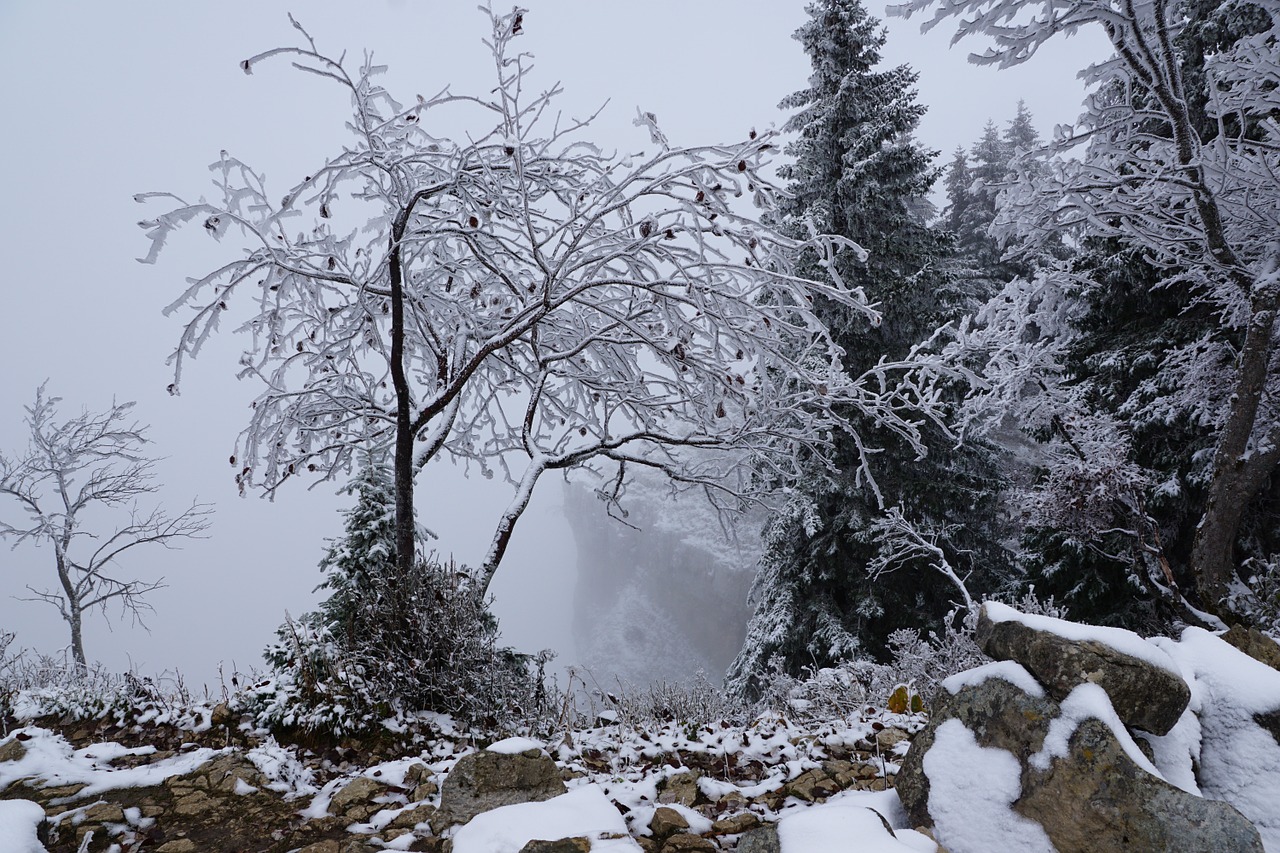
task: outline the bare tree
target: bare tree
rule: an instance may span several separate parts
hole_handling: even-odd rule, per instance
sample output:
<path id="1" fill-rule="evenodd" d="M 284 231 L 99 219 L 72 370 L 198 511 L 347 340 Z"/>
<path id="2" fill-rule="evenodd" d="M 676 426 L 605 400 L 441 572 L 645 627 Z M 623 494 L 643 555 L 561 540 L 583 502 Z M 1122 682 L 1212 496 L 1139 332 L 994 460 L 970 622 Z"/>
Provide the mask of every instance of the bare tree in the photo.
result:
<path id="1" fill-rule="evenodd" d="M 1007 198 L 1003 224 L 1007 231 L 1027 241 L 1072 230 L 1115 238 L 1140 249 L 1150 261 L 1179 271 L 1175 282 L 1214 308 L 1213 317 L 1234 344 L 1226 357 L 1202 341 L 1169 359 L 1184 376 L 1180 410 L 1194 413 L 1226 388 L 1230 395 L 1209 419 L 1218 431 L 1206 503 L 1192 549 L 1191 565 L 1203 605 L 1219 612 L 1235 576 L 1235 543 L 1245 511 L 1280 465 L 1280 350 L 1277 346 L 1277 314 L 1280 303 L 1280 127 L 1274 121 L 1280 98 L 1274 82 L 1280 74 L 1280 5 L 1273 0 L 1243 2 L 1267 22 L 1261 30 L 1206 58 L 1205 91 L 1188 94 L 1177 35 L 1190 18 L 1180 0 L 1123 0 L 911 0 L 893 11 L 903 15 L 936 7 L 926 29 L 948 18 L 959 18 L 957 37 L 976 34 L 991 38 L 992 46 L 971 61 L 1008 67 L 1024 62 L 1049 40 L 1090 25 L 1100 26 L 1115 50 L 1110 60 L 1085 70 L 1084 77 L 1098 85 L 1076 127 L 1060 127 L 1055 147 L 1060 153 L 1083 152 L 1082 158 L 1058 158 L 1049 169 L 1028 170 Z"/>
<path id="2" fill-rule="evenodd" d="M 226 153 L 212 167 L 221 199 L 189 203 L 169 194 L 144 194 L 178 203 L 176 209 L 142 223 L 152 241 L 149 263 L 176 229 L 194 223 L 219 240 L 231 233 L 244 240 L 236 258 L 192 282 L 168 310 L 192 311 L 174 355 L 176 394 L 185 358 L 194 357 L 234 306 L 243 311 L 238 330 L 250 337 L 240 371 L 265 383 L 231 461 L 240 484 L 273 493 L 289 477 L 309 472 L 324 479 L 350 469 L 354 451 L 363 447 L 394 458 L 398 557 L 405 575 L 414 556 L 413 481 L 427 462 L 446 458 L 504 478 L 514 487 L 511 502 L 499 518 L 481 574 L 488 584 L 539 479 L 549 472 L 590 468 L 613 500 L 621 499 L 630 467 L 657 469 L 679 485 L 705 488 L 723 506 L 747 497 L 760 483 L 794 480 L 802 454 L 825 457 L 831 432 L 850 427 L 843 413 L 855 409 L 919 446 L 914 416 L 936 398 L 927 370 L 899 382 L 898 365 L 882 364 L 853 379 L 841 367 L 841 352 L 810 308 L 814 298 L 843 303 L 875 323 L 875 308 L 837 279 L 810 282 L 793 273 L 796 254 L 862 250 L 838 238 L 791 239 L 763 222 L 779 194 L 763 167 L 777 144 L 773 134 L 752 132 L 735 144 L 684 148 L 671 146 L 651 113 L 637 114 L 649 140 L 643 153 L 608 153 L 580 137 L 592 119 L 566 120 L 554 108 L 558 85 L 533 96 L 529 56 L 511 47 L 526 21 L 520 8 L 508 15 L 489 14 L 496 87 L 482 98 L 442 92 L 399 102 L 374 81 L 381 69 L 367 57 L 357 72 L 320 52 L 301 26 L 303 46 L 277 48 L 244 61 L 246 73 L 274 56 L 347 91 L 353 106 L 348 144 L 281 196 L 268 195 L 262 176 Z M 460 142 L 431 135 L 446 120 L 480 128 Z"/>
<path id="3" fill-rule="evenodd" d="M 106 615 L 108 605 L 116 605 L 138 622 L 149 607 L 145 595 L 164 586 L 163 580 L 143 581 L 120 576 L 115 569 L 123 556 L 139 546 L 156 545 L 172 548 L 182 539 L 199 538 L 209 525 L 210 507 L 196 503 L 174 517 L 160 508 L 141 510 L 138 500 L 157 491 L 153 468 L 154 460 L 141 454 L 147 429 L 128 419 L 133 403 L 114 404 L 104 413 L 83 412 L 62 422 L 57 420 L 58 397 L 48 396 L 42 384 L 33 405 L 26 407 L 30 444 L 24 456 L 0 455 L 0 495 L 11 497 L 8 520 L 0 519 L 0 538 L 8 538 L 14 547 L 24 543 L 52 545 L 58 585 L 53 590 L 28 587 L 35 599 L 54 605 L 70 628 L 72 657 L 81 675 L 87 670 L 82 635 L 83 616 L 97 607 Z M 103 509 L 122 517 L 121 522 L 95 532 L 86 528 L 86 521 L 98 522 Z"/>

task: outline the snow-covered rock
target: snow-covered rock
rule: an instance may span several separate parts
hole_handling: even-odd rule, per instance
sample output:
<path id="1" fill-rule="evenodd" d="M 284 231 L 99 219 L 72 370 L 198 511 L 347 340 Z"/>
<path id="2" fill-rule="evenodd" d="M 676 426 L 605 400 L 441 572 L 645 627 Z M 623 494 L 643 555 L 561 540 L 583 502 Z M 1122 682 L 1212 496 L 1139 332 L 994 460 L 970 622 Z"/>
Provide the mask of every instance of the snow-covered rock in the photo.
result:
<path id="1" fill-rule="evenodd" d="M 1190 700 L 1190 691 L 1172 660 L 1162 651 L 1131 632 L 1120 629 L 1083 625 L 1046 616 L 1023 614 L 1001 603 L 987 602 L 981 607 L 976 638 L 985 653 L 998 660 L 1013 661 L 1025 667 L 1054 699 L 1062 702 L 1080 683 L 1097 683 L 1106 693 L 1123 724 L 1159 735 L 1165 735 L 1177 722 Z"/>

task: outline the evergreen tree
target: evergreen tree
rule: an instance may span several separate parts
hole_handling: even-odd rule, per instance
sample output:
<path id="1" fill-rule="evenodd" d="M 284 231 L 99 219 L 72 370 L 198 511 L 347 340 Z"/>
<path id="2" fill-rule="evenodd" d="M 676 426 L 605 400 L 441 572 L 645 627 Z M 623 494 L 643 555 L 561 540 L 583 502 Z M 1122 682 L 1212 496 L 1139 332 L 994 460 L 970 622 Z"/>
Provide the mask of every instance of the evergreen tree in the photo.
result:
<path id="1" fill-rule="evenodd" d="M 418 560 L 409 576 L 402 575 L 396 560 L 396 507 L 392 477 L 383 467 L 367 463 L 346 490 L 355 496 L 355 504 L 344 513 L 344 535 L 332 541 L 319 565 L 325 577 L 317 588 L 330 591 L 317 609 L 281 626 L 265 657 L 278 675 L 273 686 L 261 694 L 260 720 L 266 723 L 341 734 L 367 729 L 397 710 L 426 710 L 455 714 L 472 721 L 513 720 L 541 700 L 540 680 L 529 671 L 530 658 L 498 645 L 498 625 L 475 578 L 453 565 Z"/>
<path id="2" fill-rule="evenodd" d="M 966 293 L 945 266 L 952 247 L 946 234 L 929 228 L 917 212 L 938 174 L 930 165 L 934 154 L 920 147 L 912 136 L 925 109 L 915 102 L 915 73 L 907 67 L 879 68 L 885 32 L 857 0 L 819 0 L 808 7 L 810 20 L 795 33 L 813 63 L 809 86 L 784 100 L 781 107 L 796 110 L 784 129 L 799 135 L 788 151 L 795 161 L 783 171 L 793 197 L 786 212 L 794 228 L 811 221 L 819 230 L 848 237 L 869 251 L 865 265 L 848 256 L 838 259 L 841 275 L 882 306 L 883 321 L 873 330 L 834 305 L 816 306 L 845 352 L 845 365 L 855 376 L 884 356 L 897 357 L 964 306 Z M 873 579 L 867 571 L 879 548 L 873 525 L 883 512 L 873 493 L 846 474 L 835 483 L 817 469 L 766 533 L 766 549 L 755 589 L 756 609 L 744 647 L 728 674 L 731 688 L 751 696 L 758 691 L 759 680 L 773 665 L 795 674 L 808 665 L 826 665 L 858 653 L 884 655 L 888 634 L 896 628 L 938 626 L 950 608 L 955 591 L 921 564 Z M 931 453 L 919 461 L 903 442 L 881 432 L 873 471 L 886 505 L 902 505 L 905 515 L 936 531 L 944 531 L 948 554 L 977 591 L 990 586 L 998 559 L 994 536 L 993 484 L 998 482 L 985 447 L 954 451 L 940 433 L 927 436 Z M 836 435 L 838 461 L 847 472 L 855 469 L 858 449 Z"/>

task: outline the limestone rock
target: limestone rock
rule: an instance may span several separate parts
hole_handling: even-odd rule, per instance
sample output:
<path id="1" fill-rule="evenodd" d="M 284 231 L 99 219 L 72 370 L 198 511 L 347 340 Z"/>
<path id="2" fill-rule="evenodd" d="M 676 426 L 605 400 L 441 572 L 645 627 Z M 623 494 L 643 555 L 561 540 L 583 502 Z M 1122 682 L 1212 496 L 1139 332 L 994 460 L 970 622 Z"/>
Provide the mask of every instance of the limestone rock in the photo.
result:
<path id="1" fill-rule="evenodd" d="M 1041 824 L 1060 853 L 1126 849 L 1157 850 L 1172 853 L 1246 851 L 1262 853 L 1263 846 L 1257 829 L 1230 804 L 1191 795 L 1142 770 L 1129 758 L 1108 726 L 1097 720 L 1085 720 L 1070 739 L 1068 755 L 1053 761 L 1047 771 L 1024 774 L 1023 797 L 1014 805 L 1017 811 Z"/>
<path id="2" fill-rule="evenodd" d="M 385 785 L 369 777 L 359 776 L 352 780 L 338 791 L 332 798 L 329 808 L 330 813 L 347 817 L 354 821 L 363 821 L 382 807 L 371 802 L 373 798 L 382 794 L 388 789 Z"/>
<path id="3" fill-rule="evenodd" d="M 713 832 L 718 835 L 743 833 L 760 825 L 760 819 L 754 812 L 744 811 L 736 814 L 721 818 L 713 823 Z"/>
<path id="4" fill-rule="evenodd" d="M 1053 699 L 1061 701 L 1077 686 L 1086 682 L 1096 683 L 1106 692 L 1118 716 L 1125 725 L 1164 736 L 1176 723 L 1190 701 L 1190 687 L 1173 672 L 1094 640 L 1071 640 L 1050 631 L 1036 629 L 1017 621 L 993 621 L 986 603 L 980 612 L 975 639 L 984 652 L 995 659 L 1015 661 L 1031 672 Z"/>
<path id="5" fill-rule="evenodd" d="M 565 793 L 567 789 L 560 777 L 557 766 L 551 758 L 540 750 L 530 750 L 515 755 L 484 750 L 462 757 L 446 777 L 441 790 L 440 823 L 465 823 L 478 814 L 504 806 L 520 803 L 544 801 Z"/>
<path id="6" fill-rule="evenodd" d="M 26 753 L 26 748 L 16 735 L 15 737 L 0 745 L 0 762 L 4 762 L 17 761 L 21 760 Z"/>

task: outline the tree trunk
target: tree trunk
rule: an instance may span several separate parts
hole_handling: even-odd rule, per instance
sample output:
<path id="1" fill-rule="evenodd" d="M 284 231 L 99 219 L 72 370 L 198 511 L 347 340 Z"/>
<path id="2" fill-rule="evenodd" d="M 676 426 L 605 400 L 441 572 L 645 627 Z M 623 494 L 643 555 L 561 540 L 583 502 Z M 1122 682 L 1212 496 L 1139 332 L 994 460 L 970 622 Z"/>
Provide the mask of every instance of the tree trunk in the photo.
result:
<path id="1" fill-rule="evenodd" d="M 1213 470 L 1204 513 L 1198 526 L 1192 550 L 1191 563 L 1202 605 L 1211 612 L 1223 615 L 1223 601 L 1235 576 L 1234 548 L 1241 520 L 1248 506 L 1280 462 L 1280 425 L 1273 423 L 1258 424 L 1258 412 L 1267 384 L 1271 355 L 1271 343 L 1277 312 L 1276 287 L 1263 285 L 1254 300 L 1252 315 L 1239 361 L 1239 373 L 1228 416 L 1214 453 Z M 1274 277 L 1276 260 L 1273 256 L 1267 275 Z"/>
<path id="2" fill-rule="evenodd" d="M 401 241 L 412 205 L 403 209 L 393 224 L 390 252 L 391 316 L 391 371 L 397 406 L 394 460 L 394 476 L 396 551 L 397 578 L 404 580 L 411 576 L 415 556 L 416 542 L 413 502 L 413 452 L 412 401 L 404 365 L 404 308 L 403 275 L 401 259 Z"/>
<path id="3" fill-rule="evenodd" d="M 87 665 L 82 638 L 82 613 L 75 604 L 71 602 L 68 619 L 71 635 L 71 651 L 77 674 L 82 678 L 87 677 Z"/>

